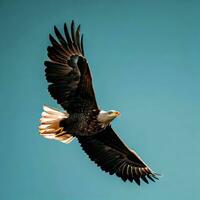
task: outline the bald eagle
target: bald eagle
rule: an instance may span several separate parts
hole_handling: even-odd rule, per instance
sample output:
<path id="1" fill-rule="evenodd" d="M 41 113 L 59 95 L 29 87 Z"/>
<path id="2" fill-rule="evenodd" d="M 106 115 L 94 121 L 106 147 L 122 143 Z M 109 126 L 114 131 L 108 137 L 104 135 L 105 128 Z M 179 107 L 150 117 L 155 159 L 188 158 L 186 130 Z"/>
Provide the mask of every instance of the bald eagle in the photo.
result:
<path id="1" fill-rule="evenodd" d="M 54 29 L 57 40 L 50 34 L 49 38 L 52 45 L 47 48 L 49 60 L 44 62 L 46 78 L 49 84 L 48 86 L 48 90 L 51 95 L 62 107 L 65 111 L 62 112 L 44 105 L 41 120 L 40 118 L 41 123 L 39 127 L 39 132 L 43 137 L 60 141 L 68 144 L 75 138 L 77 138 L 82 148 L 91 160 L 95 162 L 103 171 L 107 172 L 111 175 L 115 174 L 124 181 L 128 180 L 132 182 L 134 180 L 139 186 L 141 178 L 144 182 L 148 183 L 148 179 L 154 181 L 158 178 L 158 174 L 152 171 L 138 155 L 133 150 L 126 146 L 112 128 L 111 123 L 120 113 L 114 110 L 105 111 L 100 109 L 97 104 L 92 83 L 92 78 L 87 60 L 84 54 L 83 41 L 83 35 L 80 35 L 80 24 L 76 30 L 74 21 L 71 22 L 70 32 L 65 22 L 64 27 L 64 37 L 54 25 Z"/>

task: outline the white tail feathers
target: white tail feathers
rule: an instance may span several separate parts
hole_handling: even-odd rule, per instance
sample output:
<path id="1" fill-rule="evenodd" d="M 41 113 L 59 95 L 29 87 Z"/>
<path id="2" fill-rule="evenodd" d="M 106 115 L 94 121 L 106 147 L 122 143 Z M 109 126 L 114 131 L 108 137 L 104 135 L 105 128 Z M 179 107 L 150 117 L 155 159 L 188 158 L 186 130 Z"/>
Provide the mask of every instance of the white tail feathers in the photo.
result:
<path id="1" fill-rule="evenodd" d="M 39 130 L 40 134 L 44 137 L 50 139 L 58 140 L 64 143 L 69 143 L 72 141 L 74 137 L 63 130 L 63 127 L 60 127 L 60 121 L 65 118 L 68 118 L 69 116 L 70 115 L 66 112 L 61 112 L 56 110 L 52 108 L 46 107 L 48 106 L 43 106 L 43 109 L 42 116 L 40 119 L 41 125 L 40 123 Z"/>

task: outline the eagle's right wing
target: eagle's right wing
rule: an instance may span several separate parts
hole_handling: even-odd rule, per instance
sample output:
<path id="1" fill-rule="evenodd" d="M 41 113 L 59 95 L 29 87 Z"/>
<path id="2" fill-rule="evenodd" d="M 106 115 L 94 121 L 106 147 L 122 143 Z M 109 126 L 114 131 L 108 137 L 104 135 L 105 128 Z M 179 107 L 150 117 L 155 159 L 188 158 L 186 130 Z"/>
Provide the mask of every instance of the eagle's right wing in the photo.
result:
<path id="1" fill-rule="evenodd" d="M 140 186 L 140 177 L 144 182 L 148 183 L 148 179 L 155 181 L 154 179 L 158 179 L 157 174 L 152 171 L 142 160 L 135 152 L 127 147 L 113 130 L 110 125 L 102 132 L 98 133 L 95 135 L 85 137 L 83 136 L 78 137 L 79 142 L 84 150 L 91 160 L 95 162 L 102 170 L 111 174 L 115 174 L 120 177 L 125 181 L 128 180 L 132 182 L 134 180 Z"/>
<path id="2" fill-rule="evenodd" d="M 83 34 L 80 38 L 80 24 L 75 32 L 74 22 L 72 20 L 71 27 L 71 35 L 69 32 L 66 24 L 64 24 L 65 39 L 61 34 L 56 27 L 54 27 L 55 33 L 58 39 L 58 42 L 51 34 L 49 37 L 52 45 L 47 48 L 48 52 L 48 56 L 50 60 L 45 62 L 46 69 L 45 69 L 47 81 L 50 83 L 48 89 L 51 95 L 69 114 L 75 112 L 80 112 L 86 109 L 85 107 L 87 106 L 91 107 L 87 109 L 98 109 L 94 92 L 92 84 L 92 79 L 87 61 L 84 56 L 83 41 Z"/>

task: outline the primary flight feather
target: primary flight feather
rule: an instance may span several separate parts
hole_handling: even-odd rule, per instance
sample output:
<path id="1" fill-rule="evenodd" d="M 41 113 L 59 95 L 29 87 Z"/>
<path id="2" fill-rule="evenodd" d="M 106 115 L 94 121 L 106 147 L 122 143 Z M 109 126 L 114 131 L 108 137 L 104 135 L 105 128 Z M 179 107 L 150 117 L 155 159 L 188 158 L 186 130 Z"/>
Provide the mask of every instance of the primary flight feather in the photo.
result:
<path id="1" fill-rule="evenodd" d="M 40 119 L 41 123 L 39 127 L 39 132 L 43 137 L 60 141 L 64 143 L 69 143 L 75 138 L 77 138 L 82 148 L 93 162 L 94 161 L 102 170 L 111 174 L 115 174 L 124 181 L 128 180 L 132 182 L 133 180 L 140 186 L 140 179 L 147 183 L 149 179 L 153 181 L 158 178 L 156 173 L 153 172 L 135 152 L 126 146 L 112 128 L 111 123 L 120 113 L 114 110 L 106 111 L 100 109 L 97 104 L 94 91 L 92 84 L 92 78 L 87 60 L 84 55 L 83 40 L 83 35 L 80 34 L 80 24 L 76 30 L 73 20 L 70 29 L 70 32 L 66 24 L 64 24 L 64 37 L 55 26 L 54 29 L 57 40 L 52 35 L 48 35 L 52 45 L 47 48 L 49 61 L 45 61 L 45 72 L 46 78 L 49 84 L 48 89 L 52 97 L 62 106 L 65 111 L 61 112 L 47 106 L 43 106 L 42 118 Z"/>

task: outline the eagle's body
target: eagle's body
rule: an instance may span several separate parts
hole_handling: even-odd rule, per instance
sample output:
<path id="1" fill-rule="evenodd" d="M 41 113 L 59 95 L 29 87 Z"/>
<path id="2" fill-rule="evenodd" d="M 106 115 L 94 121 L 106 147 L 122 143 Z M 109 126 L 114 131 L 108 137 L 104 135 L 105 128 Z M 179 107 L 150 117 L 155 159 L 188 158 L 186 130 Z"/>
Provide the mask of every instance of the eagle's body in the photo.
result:
<path id="1" fill-rule="evenodd" d="M 100 122 L 97 119 L 100 111 L 95 109 L 90 112 L 86 113 L 75 113 L 71 115 L 69 115 L 69 118 L 65 119 L 63 119 L 60 123 L 61 126 L 63 126 L 64 130 L 70 134 L 74 136 L 78 136 L 83 135 L 83 136 L 96 134 L 97 132 L 101 132 L 104 128 Z"/>
<path id="2" fill-rule="evenodd" d="M 48 89 L 52 97 L 63 107 L 65 111 L 61 112 L 51 108 L 44 106 L 44 112 L 42 113 L 41 124 L 39 127 L 40 134 L 46 138 L 58 140 L 64 143 L 69 143 L 76 137 L 84 150 L 88 155 L 90 159 L 94 161 L 103 170 L 111 174 L 115 174 L 120 177 L 125 181 L 128 179 L 131 183 L 134 179 L 137 184 L 140 184 L 140 178 L 147 183 L 148 183 L 147 177 L 153 181 L 157 176 L 134 151 L 128 148 L 121 140 L 111 127 L 111 121 L 121 114 L 116 110 L 104 111 L 98 107 L 95 96 L 92 84 L 92 79 L 87 61 L 84 55 L 83 44 L 83 36 L 80 38 L 80 24 L 75 32 L 74 22 L 72 20 L 71 27 L 71 35 L 65 23 L 64 28 L 65 39 L 55 26 L 54 28 L 58 41 L 56 40 L 50 35 L 50 39 L 52 46 L 47 47 L 49 60 L 45 62 L 46 69 L 45 69 L 47 81 L 50 83 Z"/>

